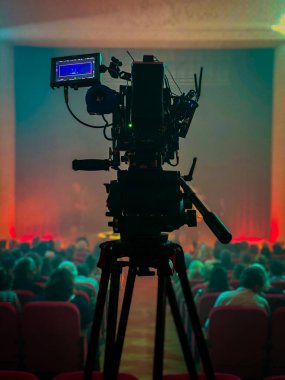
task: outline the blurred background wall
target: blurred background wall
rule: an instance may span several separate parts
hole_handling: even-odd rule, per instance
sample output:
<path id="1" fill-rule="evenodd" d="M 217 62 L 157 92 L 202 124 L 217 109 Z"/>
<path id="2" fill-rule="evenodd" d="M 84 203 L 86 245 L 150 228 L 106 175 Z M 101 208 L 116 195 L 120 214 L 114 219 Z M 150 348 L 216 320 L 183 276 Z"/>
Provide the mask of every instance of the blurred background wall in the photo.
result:
<path id="1" fill-rule="evenodd" d="M 83 234 L 95 239 L 98 233 L 107 229 L 104 183 L 115 177 L 115 172 L 72 172 L 71 161 L 75 158 L 107 158 L 110 143 L 104 139 L 101 132 L 85 128 L 72 119 L 65 107 L 62 90 L 52 91 L 49 86 L 50 57 L 101 51 L 106 65 L 113 55 L 123 62 L 125 72 L 131 69 L 131 60 L 125 50 L 130 50 L 135 59 L 142 59 L 143 54 L 153 54 L 165 63 L 184 92 L 194 87 L 193 73 L 204 67 L 202 94 L 199 106 L 186 139 L 181 141 L 179 169 L 183 175 L 188 171 L 194 156 L 199 157 L 192 185 L 201 197 L 221 218 L 231 230 L 235 239 L 280 239 L 284 237 L 285 226 L 282 208 L 285 204 L 285 178 L 282 180 L 284 131 L 281 127 L 285 118 L 282 103 L 282 84 L 284 79 L 283 34 L 273 30 L 273 25 L 282 25 L 282 12 L 285 8 L 285 1 L 272 1 L 270 8 L 267 1 L 179 1 L 175 3 L 158 1 L 139 1 L 135 4 L 125 0 L 120 6 L 114 1 L 107 2 L 104 6 L 88 1 L 82 6 L 66 0 L 58 8 L 53 1 L 37 3 L 30 0 L 23 5 L 20 1 L 1 1 L 0 47 L 2 52 L 0 76 L 0 118 L 1 148 L 0 159 L 1 177 L 0 192 L 1 212 L 0 237 L 16 237 L 49 236 L 70 239 Z M 101 119 L 87 115 L 84 99 L 86 89 L 70 93 L 70 104 L 75 113 L 83 120 L 99 124 Z M 173 235 L 186 245 L 193 239 L 213 240 L 207 228 L 201 223 L 197 229 L 182 228 Z M 117 90 L 122 82 L 111 79 L 105 73 L 101 82 Z M 170 78 L 171 90 L 178 91 Z"/>

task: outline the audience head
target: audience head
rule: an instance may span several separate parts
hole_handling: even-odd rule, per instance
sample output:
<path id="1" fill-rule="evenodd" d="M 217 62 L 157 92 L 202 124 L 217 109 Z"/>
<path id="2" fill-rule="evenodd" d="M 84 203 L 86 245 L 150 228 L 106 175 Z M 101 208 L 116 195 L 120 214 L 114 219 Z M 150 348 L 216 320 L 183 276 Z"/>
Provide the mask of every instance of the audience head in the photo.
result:
<path id="1" fill-rule="evenodd" d="M 78 264 L 77 267 L 77 271 L 79 276 L 81 276 L 88 277 L 90 274 L 90 270 L 87 264 Z"/>
<path id="2" fill-rule="evenodd" d="M 228 279 L 227 272 L 225 268 L 223 266 L 219 265 L 214 265 L 211 271 L 209 280 L 208 291 L 213 292 L 221 292 L 229 290 Z"/>
<path id="3" fill-rule="evenodd" d="M 262 256 L 263 255 L 264 256 L 269 260 L 271 259 L 271 254 L 272 256 L 270 248 L 266 245 L 262 245 L 264 246 L 262 247 L 260 252 Z"/>
<path id="4" fill-rule="evenodd" d="M 12 275 L 5 270 L 4 268 L 0 268 L 0 291 L 10 290 L 12 288 L 12 284 L 13 280 Z"/>
<path id="5" fill-rule="evenodd" d="M 14 268 L 15 263 L 15 259 L 9 254 L 8 254 L 4 256 L 1 261 L 1 265 L 5 270 L 7 273 L 11 273 L 12 276 Z"/>
<path id="6" fill-rule="evenodd" d="M 190 280 L 192 279 L 196 279 L 203 278 L 205 273 L 205 265 L 202 261 L 195 259 L 191 261 L 191 262 L 188 269 L 188 276 Z"/>
<path id="7" fill-rule="evenodd" d="M 241 258 L 241 262 L 246 266 L 248 266 L 252 264 L 252 258 L 250 254 L 250 253 L 247 252 L 243 254 Z"/>
<path id="8" fill-rule="evenodd" d="M 270 272 L 272 276 L 281 276 L 283 275 L 285 271 L 285 267 L 282 261 L 281 260 L 273 259 L 272 259 L 269 264 L 269 266 Z"/>
<path id="9" fill-rule="evenodd" d="M 233 266 L 231 260 L 232 253 L 228 250 L 223 250 L 220 255 L 221 265 L 227 270 L 231 270 Z"/>
<path id="10" fill-rule="evenodd" d="M 15 279 L 27 279 L 31 280 L 34 278 L 36 270 L 36 266 L 34 260 L 29 257 L 25 257 L 18 260 L 17 260 L 15 265 L 14 272 Z"/>
<path id="11" fill-rule="evenodd" d="M 243 263 L 238 263 L 234 266 L 233 271 L 233 279 L 236 280 L 240 280 L 241 275 L 243 271 L 246 267 Z"/>
<path id="12" fill-rule="evenodd" d="M 275 245 L 274 243 L 272 247 L 273 251 L 273 255 L 278 255 L 283 254 L 283 248 L 281 243 L 275 243 Z"/>
<path id="13" fill-rule="evenodd" d="M 254 244 L 250 244 L 252 245 L 249 245 L 249 247 L 248 251 L 250 255 L 255 257 L 256 256 L 259 254 L 259 249 L 258 245 Z"/>
<path id="14" fill-rule="evenodd" d="M 68 301 L 73 294 L 74 290 L 74 278 L 72 274 L 68 269 L 64 268 L 57 268 L 51 275 L 49 279 L 45 288 L 45 292 L 50 300 L 59 301 Z"/>
<path id="15" fill-rule="evenodd" d="M 262 266 L 258 264 L 254 264 L 244 269 L 244 270 L 241 275 L 240 281 L 240 285 L 251 290 L 256 293 L 260 292 L 265 288 L 266 284 L 266 278 L 265 271 Z"/>
<path id="16" fill-rule="evenodd" d="M 212 248 L 209 246 L 205 244 L 202 244 L 199 250 L 197 258 L 202 261 L 204 261 L 212 259 Z"/>
<path id="17" fill-rule="evenodd" d="M 33 251 L 31 251 L 25 256 L 32 259 L 34 259 L 33 260 L 35 264 L 35 272 L 38 276 L 41 273 L 42 265 L 43 262 L 42 257 L 40 257 L 38 253 Z"/>
<path id="18" fill-rule="evenodd" d="M 87 238 L 83 236 L 81 236 L 77 238 L 75 244 L 75 248 L 78 250 L 88 250 L 89 248 L 89 242 Z"/>
<path id="19" fill-rule="evenodd" d="M 223 249 L 223 245 L 218 241 L 216 241 L 213 249 L 213 256 L 216 260 L 220 260 L 221 253 Z"/>
<path id="20" fill-rule="evenodd" d="M 266 256 L 262 255 L 259 255 L 256 259 L 256 263 L 257 263 L 261 265 L 265 268 L 266 268 L 268 264 L 268 260 Z"/>
<path id="21" fill-rule="evenodd" d="M 44 257 L 43 259 L 41 271 L 41 276 L 49 276 L 51 274 L 52 270 L 52 264 L 51 261 L 53 260 L 48 257 Z"/>
<path id="22" fill-rule="evenodd" d="M 63 261 L 58 267 L 58 269 L 60 269 L 64 268 L 70 272 L 72 275 L 74 279 L 78 274 L 78 272 L 76 266 L 73 262 L 69 261 Z"/>
<path id="23" fill-rule="evenodd" d="M 20 250 L 24 255 L 27 254 L 30 249 L 30 247 L 29 243 L 25 242 L 23 243 L 21 243 L 19 247 Z"/>

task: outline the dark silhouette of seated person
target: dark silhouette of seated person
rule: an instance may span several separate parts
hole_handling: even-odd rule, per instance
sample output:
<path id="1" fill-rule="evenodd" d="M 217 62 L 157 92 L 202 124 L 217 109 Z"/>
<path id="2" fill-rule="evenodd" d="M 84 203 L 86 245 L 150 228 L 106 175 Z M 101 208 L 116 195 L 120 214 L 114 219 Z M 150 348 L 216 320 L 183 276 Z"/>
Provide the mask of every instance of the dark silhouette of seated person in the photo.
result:
<path id="1" fill-rule="evenodd" d="M 285 268 L 284 263 L 280 260 L 276 259 L 272 259 L 269 264 L 270 275 L 269 280 L 272 281 L 285 281 Z"/>
<path id="2" fill-rule="evenodd" d="M 257 265 L 246 267 L 243 271 L 240 280 L 240 286 L 235 290 L 224 292 L 219 296 L 215 303 L 214 307 L 222 305 L 250 306 L 251 305 L 258 306 L 268 311 L 269 311 L 269 306 L 267 301 L 261 294 L 264 290 L 266 286 L 267 280 L 264 271 Z"/>
<path id="3" fill-rule="evenodd" d="M 35 281 L 36 271 L 36 267 L 35 263 L 33 259 L 29 257 L 24 257 L 26 258 L 21 258 L 16 262 L 14 270 L 14 278 L 13 289 L 18 290 L 29 290 L 37 294 L 42 292 L 42 287 L 36 285 Z"/>
<path id="4" fill-rule="evenodd" d="M 232 270 L 233 268 L 232 257 L 232 253 L 228 250 L 223 250 L 220 255 L 220 261 L 222 266 L 227 270 Z"/>
<path id="5" fill-rule="evenodd" d="M 10 273 L 5 270 L 4 268 L 0 268 L 0 302 L 8 302 L 15 306 L 16 310 L 20 311 L 21 308 L 19 300 L 16 293 L 15 292 L 10 289 L 12 289 L 12 285 L 13 279 Z"/>
<path id="6" fill-rule="evenodd" d="M 92 320 L 92 315 L 91 310 L 87 302 L 83 298 L 79 296 L 74 293 L 74 287 L 75 287 L 73 274 L 65 268 L 61 268 L 55 270 L 51 275 L 47 283 L 43 294 L 33 299 L 35 301 L 64 301 L 73 303 L 78 309 L 80 313 L 81 326 L 81 330 L 86 330 L 89 326 Z"/>
<path id="7" fill-rule="evenodd" d="M 199 299 L 202 295 L 203 294 L 208 292 L 213 293 L 218 293 L 227 291 L 231 288 L 229 286 L 227 272 L 225 268 L 219 264 L 215 264 L 210 272 L 210 276 L 209 280 L 208 285 L 206 288 L 202 288 L 197 291 L 195 298 L 195 302 L 198 302 Z"/>

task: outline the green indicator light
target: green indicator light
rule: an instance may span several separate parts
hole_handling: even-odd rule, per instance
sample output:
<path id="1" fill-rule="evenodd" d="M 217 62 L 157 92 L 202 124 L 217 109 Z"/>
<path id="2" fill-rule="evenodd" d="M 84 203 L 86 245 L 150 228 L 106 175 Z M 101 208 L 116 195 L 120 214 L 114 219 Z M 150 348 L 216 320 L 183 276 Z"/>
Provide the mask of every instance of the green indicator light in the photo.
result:
<path id="1" fill-rule="evenodd" d="M 128 128 L 132 128 L 133 126 L 134 125 L 130 122 L 129 124 L 128 122 Z"/>

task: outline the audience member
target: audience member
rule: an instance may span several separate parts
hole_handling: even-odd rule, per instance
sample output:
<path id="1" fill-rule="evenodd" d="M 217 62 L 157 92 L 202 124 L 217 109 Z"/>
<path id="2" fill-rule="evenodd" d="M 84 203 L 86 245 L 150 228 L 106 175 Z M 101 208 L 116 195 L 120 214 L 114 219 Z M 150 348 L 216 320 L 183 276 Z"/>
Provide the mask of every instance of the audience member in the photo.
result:
<path id="1" fill-rule="evenodd" d="M 273 257 L 277 255 L 281 255 L 284 254 L 284 249 L 282 244 L 277 242 L 278 243 L 273 244 L 272 248 L 273 250 Z"/>
<path id="2" fill-rule="evenodd" d="M 233 269 L 233 272 L 232 276 L 233 280 L 240 280 L 241 275 L 243 271 L 246 267 L 243 263 L 239 263 L 235 264 L 235 265 Z"/>
<path id="3" fill-rule="evenodd" d="M 260 254 L 264 256 L 269 260 L 272 258 L 272 254 L 270 248 L 269 249 L 268 245 L 264 244 L 261 249 Z"/>
<path id="4" fill-rule="evenodd" d="M 44 257 L 43 259 L 41 271 L 41 276 L 44 277 L 49 277 L 52 271 L 52 259 L 48 257 Z"/>
<path id="5" fill-rule="evenodd" d="M 12 289 L 12 283 L 13 279 L 11 274 L 7 272 L 4 268 L 0 268 L 0 302 L 8 302 L 14 305 L 16 309 L 16 310 L 20 311 L 21 308 L 19 300 L 16 293 L 10 289 Z"/>
<path id="6" fill-rule="evenodd" d="M 223 250 L 222 252 L 221 250 L 220 259 L 221 265 L 227 270 L 231 270 L 233 269 L 233 265 L 231 259 L 232 254 L 231 253 L 229 250 Z"/>
<path id="7" fill-rule="evenodd" d="M 241 257 L 241 263 L 245 265 L 247 267 L 251 265 L 253 261 L 252 257 L 249 252 L 244 253 Z"/>
<path id="8" fill-rule="evenodd" d="M 90 268 L 85 264 L 78 264 L 77 266 L 77 270 L 78 274 L 75 279 L 75 282 L 78 283 L 87 283 L 91 284 L 96 290 L 98 294 L 99 287 L 99 284 L 97 280 L 94 278 L 90 277 Z"/>
<path id="9" fill-rule="evenodd" d="M 36 252 L 35 251 L 31 251 L 25 256 L 28 258 L 34 259 L 33 260 L 35 264 L 35 270 L 34 281 L 37 282 L 42 282 L 43 280 L 42 276 L 41 278 L 41 273 L 43 261 L 42 257 Z"/>
<path id="10" fill-rule="evenodd" d="M 87 302 L 81 297 L 75 294 L 74 293 L 74 278 L 71 272 L 65 268 L 59 268 L 54 271 L 51 275 L 44 290 L 44 294 L 38 296 L 33 299 L 35 301 L 65 301 L 70 302 L 77 306 L 80 313 L 81 321 L 81 329 L 84 330 L 89 327 L 92 320 L 91 310 Z"/>
<path id="11" fill-rule="evenodd" d="M 209 245 L 203 244 L 200 247 L 197 257 L 197 259 L 198 259 L 203 262 L 210 261 L 214 260 L 213 259 L 212 249 Z"/>
<path id="12" fill-rule="evenodd" d="M 265 289 L 266 283 L 266 277 L 263 270 L 257 265 L 253 265 L 244 269 L 241 276 L 240 281 L 240 287 L 235 290 L 225 292 L 220 295 L 217 300 L 214 306 L 227 305 L 255 305 L 265 309 L 269 312 L 269 306 L 267 300 L 259 294 Z"/>
<path id="13" fill-rule="evenodd" d="M 228 291 L 230 288 L 228 283 L 228 279 L 227 272 L 225 268 L 218 264 L 214 265 L 210 273 L 209 280 L 207 288 L 202 288 L 197 291 L 195 298 L 195 302 L 199 302 L 198 301 L 202 294 L 206 292 L 210 292 L 217 293 Z"/>
<path id="14" fill-rule="evenodd" d="M 282 280 L 280 281 L 285 281 L 285 268 L 284 263 L 280 260 L 276 259 L 272 259 L 269 263 L 270 277 L 270 281 L 277 281 Z"/>
<path id="15" fill-rule="evenodd" d="M 16 263 L 14 270 L 14 280 L 13 289 L 22 290 L 29 290 L 35 293 L 41 293 L 42 291 L 42 287 L 36 285 L 34 279 L 35 279 L 36 267 L 35 263 L 33 259 L 29 257 L 25 258 L 20 258 Z"/>
<path id="16" fill-rule="evenodd" d="M 205 264 L 201 261 L 197 259 L 193 259 L 195 260 L 192 260 L 188 269 L 188 278 L 189 280 L 198 279 L 204 279 L 205 269 Z"/>

